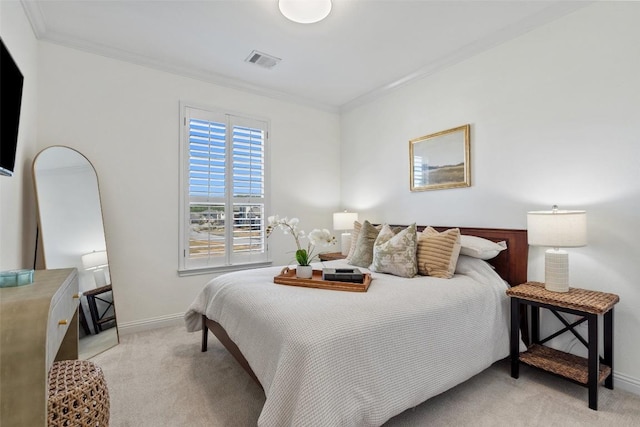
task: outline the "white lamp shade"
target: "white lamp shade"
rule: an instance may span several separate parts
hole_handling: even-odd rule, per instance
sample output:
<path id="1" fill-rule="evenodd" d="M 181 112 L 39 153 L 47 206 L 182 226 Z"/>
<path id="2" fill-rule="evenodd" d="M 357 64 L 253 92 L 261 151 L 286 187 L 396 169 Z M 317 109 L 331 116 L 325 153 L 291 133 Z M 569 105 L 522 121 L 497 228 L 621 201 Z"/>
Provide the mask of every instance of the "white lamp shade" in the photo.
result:
<path id="1" fill-rule="evenodd" d="M 104 251 L 96 251 L 83 255 L 82 256 L 82 262 L 84 269 L 89 270 L 96 269 L 102 267 L 109 265 L 108 264 L 107 252 L 103 250 Z"/>
<path id="2" fill-rule="evenodd" d="M 339 212 L 333 214 L 333 226 L 334 230 L 352 230 L 354 227 L 354 222 L 358 220 L 358 214 L 351 212 Z"/>
<path id="3" fill-rule="evenodd" d="M 279 0 L 278 4 L 281 12 L 286 18 L 294 22 L 306 24 L 318 22 L 327 17 L 332 9 L 332 4 L 331 0 Z"/>
<path id="4" fill-rule="evenodd" d="M 534 246 L 543 246 L 556 248 L 585 246 L 587 241 L 586 212 L 577 210 L 570 211 L 566 210 L 554 210 L 552 211 L 533 211 L 527 213 L 528 244 Z"/>

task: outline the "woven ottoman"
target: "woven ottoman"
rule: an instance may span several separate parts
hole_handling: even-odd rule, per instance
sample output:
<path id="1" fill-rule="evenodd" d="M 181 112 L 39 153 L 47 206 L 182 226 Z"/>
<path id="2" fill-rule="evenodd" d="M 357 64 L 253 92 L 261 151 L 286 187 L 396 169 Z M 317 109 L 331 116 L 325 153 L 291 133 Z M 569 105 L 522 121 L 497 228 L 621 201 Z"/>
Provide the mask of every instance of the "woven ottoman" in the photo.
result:
<path id="1" fill-rule="evenodd" d="M 54 363 L 48 375 L 48 388 L 47 421 L 48 426 L 65 427 L 95 427 L 108 426 L 110 409 L 108 389 L 101 368 L 89 361 L 81 360 L 66 360 Z"/>

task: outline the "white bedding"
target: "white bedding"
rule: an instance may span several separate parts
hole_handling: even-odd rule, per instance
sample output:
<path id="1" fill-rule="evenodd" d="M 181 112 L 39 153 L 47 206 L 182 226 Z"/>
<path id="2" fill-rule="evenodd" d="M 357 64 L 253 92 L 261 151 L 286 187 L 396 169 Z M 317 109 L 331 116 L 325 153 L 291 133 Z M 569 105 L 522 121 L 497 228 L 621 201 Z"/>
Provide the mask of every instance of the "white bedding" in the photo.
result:
<path id="1" fill-rule="evenodd" d="M 258 426 L 378 426 L 394 416 L 466 380 L 509 354 L 509 308 L 505 282 L 484 261 L 461 256 L 453 279 L 442 279 L 420 276 L 410 279 L 375 273 L 368 292 L 362 293 L 314 289 L 274 284 L 273 279 L 282 267 L 251 270 L 222 275 L 210 281 L 191 305 L 185 316 L 188 331 L 201 330 L 201 313 L 221 324 L 243 353 L 264 388 L 266 401 L 258 421 Z M 347 266 L 343 261 L 331 261 L 315 268 Z"/>

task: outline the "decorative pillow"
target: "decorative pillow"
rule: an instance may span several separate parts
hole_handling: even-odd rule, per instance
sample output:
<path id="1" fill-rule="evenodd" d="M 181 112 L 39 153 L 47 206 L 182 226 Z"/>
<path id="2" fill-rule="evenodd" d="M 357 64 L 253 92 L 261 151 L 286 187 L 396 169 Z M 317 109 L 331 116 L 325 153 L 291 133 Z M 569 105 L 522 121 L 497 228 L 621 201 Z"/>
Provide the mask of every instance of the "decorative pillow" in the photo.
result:
<path id="1" fill-rule="evenodd" d="M 371 265 L 373 257 L 373 246 L 380 231 L 370 223 L 365 220 L 360 229 L 355 245 L 354 252 L 348 263 L 357 266 L 367 268 Z"/>
<path id="2" fill-rule="evenodd" d="M 460 232 L 458 228 L 450 229 L 440 233 L 431 227 L 427 227 L 421 234 L 418 239 L 417 246 L 417 264 L 419 274 L 442 278 L 450 278 L 454 276 L 457 261 L 460 251 Z"/>
<path id="3" fill-rule="evenodd" d="M 349 251 L 346 260 L 349 263 L 354 254 L 357 241 L 360 231 L 362 225 L 359 221 L 354 221 L 354 227 L 352 231 L 351 232 L 351 243 Z"/>
<path id="4" fill-rule="evenodd" d="M 417 262 L 416 258 L 417 240 L 416 226 L 415 223 L 399 231 L 394 231 L 388 224 L 384 224 L 375 241 L 373 249 L 373 259 L 371 267 L 372 271 L 392 274 L 397 276 L 410 278 L 415 276 L 417 272 Z"/>
<path id="5" fill-rule="evenodd" d="M 460 254 L 485 260 L 489 260 L 496 257 L 499 253 L 507 248 L 506 242 L 502 241 L 497 243 L 480 237 L 467 235 L 461 235 L 461 249 Z"/>
<path id="6" fill-rule="evenodd" d="M 357 245 L 357 241 L 362 225 L 359 221 L 354 221 L 354 227 L 352 232 L 351 233 L 351 245 L 348 254 L 346 258 L 346 262 L 350 262 L 352 257 L 355 251 L 355 249 Z M 378 230 L 382 229 L 381 228 L 381 225 L 379 225 L 374 227 Z"/>

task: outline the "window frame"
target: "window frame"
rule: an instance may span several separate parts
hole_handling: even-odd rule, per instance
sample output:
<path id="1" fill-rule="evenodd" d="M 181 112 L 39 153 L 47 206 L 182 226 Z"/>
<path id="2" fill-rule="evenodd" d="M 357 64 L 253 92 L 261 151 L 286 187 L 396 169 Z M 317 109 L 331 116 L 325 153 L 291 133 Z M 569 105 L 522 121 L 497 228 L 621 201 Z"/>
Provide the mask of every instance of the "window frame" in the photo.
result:
<path id="1" fill-rule="evenodd" d="M 270 266 L 272 262 L 266 232 L 266 221 L 270 207 L 270 165 L 271 161 L 270 150 L 270 121 L 262 117 L 257 117 L 224 109 L 180 101 L 180 136 L 179 151 L 180 173 L 179 218 L 179 263 L 178 272 L 179 276 L 183 276 L 240 270 Z M 230 135 L 233 144 L 233 126 L 246 127 L 256 126 L 264 131 L 264 144 L 263 148 L 264 168 L 263 226 L 264 256 L 262 260 L 244 262 L 240 261 L 233 262 L 228 248 L 233 245 L 233 215 L 225 215 L 225 245 L 227 249 L 221 263 L 199 262 L 192 262 L 187 254 L 189 249 L 190 213 L 191 196 L 190 191 L 190 161 L 189 110 L 197 110 L 213 117 L 224 118 L 226 133 Z M 230 207 L 232 213 L 237 199 L 227 191 L 224 197 L 225 214 Z M 225 183 L 233 179 L 233 172 L 227 164 L 225 172 Z M 227 150 L 226 158 L 230 159 L 233 154 L 232 150 Z"/>

